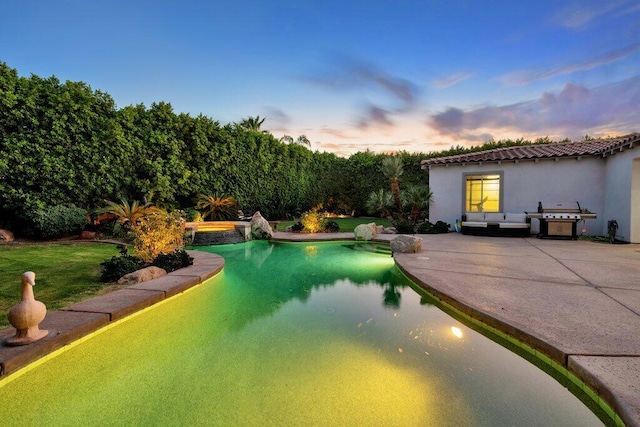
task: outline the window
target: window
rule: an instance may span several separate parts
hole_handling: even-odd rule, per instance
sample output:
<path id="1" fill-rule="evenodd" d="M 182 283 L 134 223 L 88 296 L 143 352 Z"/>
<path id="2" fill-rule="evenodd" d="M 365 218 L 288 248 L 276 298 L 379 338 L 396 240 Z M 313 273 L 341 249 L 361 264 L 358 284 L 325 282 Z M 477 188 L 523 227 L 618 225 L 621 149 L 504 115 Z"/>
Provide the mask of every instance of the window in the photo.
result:
<path id="1" fill-rule="evenodd" d="M 471 175 L 466 175 L 465 190 L 465 210 L 468 212 L 500 212 L 501 192 L 501 174 Z"/>

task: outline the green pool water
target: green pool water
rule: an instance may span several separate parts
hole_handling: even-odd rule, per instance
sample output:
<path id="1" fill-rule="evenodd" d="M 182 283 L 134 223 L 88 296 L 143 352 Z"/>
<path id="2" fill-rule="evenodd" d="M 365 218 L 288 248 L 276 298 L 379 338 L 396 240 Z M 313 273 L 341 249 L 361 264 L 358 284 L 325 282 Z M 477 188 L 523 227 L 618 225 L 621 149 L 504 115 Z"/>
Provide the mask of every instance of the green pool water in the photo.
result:
<path id="1" fill-rule="evenodd" d="M 112 327 L 10 381 L 0 389 L 0 418 L 3 426 L 46 425 L 251 425 L 456 426 L 549 425 L 578 426 L 602 425 L 601 421 L 580 401 L 546 373 L 440 310 L 428 296 L 419 294 L 394 265 L 392 257 L 363 251 L 347 243 L 320 243 L 308 244 L 254 242 L 205 248 L 226 257 L 224 272 L 182 295 Z"/>

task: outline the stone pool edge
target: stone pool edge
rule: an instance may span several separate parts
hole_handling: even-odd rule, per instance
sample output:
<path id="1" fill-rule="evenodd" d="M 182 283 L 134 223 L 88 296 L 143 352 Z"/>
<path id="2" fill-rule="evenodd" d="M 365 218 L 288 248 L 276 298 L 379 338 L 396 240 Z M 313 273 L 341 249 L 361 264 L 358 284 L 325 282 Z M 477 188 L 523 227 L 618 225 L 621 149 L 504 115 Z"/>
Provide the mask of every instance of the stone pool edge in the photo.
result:
<path id="1" fill-rule="evenodd" d="M 46 338 L 30 345 L 13 347 L 7 346 L 5 341 L 16 333 L 14 328 L 0 329 L 0 382 L 33 363 L 119 320 L 181 293 L 204 282 L 222 271 L 224 264 L 224 258 L 216 254 L 200 251 L 187 251 L 194 259 L 193 265 L 177 270 L 159 278 L 144 282 L 76 303 L 68 307 L 49 312 L 39 327 L 50 332 Z"/>

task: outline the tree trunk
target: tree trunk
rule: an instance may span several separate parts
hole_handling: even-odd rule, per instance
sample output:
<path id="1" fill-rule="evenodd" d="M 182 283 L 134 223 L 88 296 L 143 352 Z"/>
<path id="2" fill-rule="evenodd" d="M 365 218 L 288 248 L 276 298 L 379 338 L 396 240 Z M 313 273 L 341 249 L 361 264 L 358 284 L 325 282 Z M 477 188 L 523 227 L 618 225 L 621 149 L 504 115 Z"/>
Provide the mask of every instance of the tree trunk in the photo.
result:
<path id="1" fill-rule="evenodd" d="M 402 204 L 400 196 L 400 189 L 399 184 L 397 179 L 395 179 L 391 181 L 391 187 L 392 193 L 398 212 L 400 212 L 402 207 Z"/>

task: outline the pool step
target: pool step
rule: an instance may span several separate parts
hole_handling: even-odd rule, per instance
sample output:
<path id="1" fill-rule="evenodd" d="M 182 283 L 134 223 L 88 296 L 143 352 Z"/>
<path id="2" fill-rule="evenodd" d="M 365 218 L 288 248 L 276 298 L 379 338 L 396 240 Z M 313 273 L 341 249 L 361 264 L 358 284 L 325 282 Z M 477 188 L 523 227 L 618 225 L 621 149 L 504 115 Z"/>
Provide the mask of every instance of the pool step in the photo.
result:
<path id="1" fill-rule="evenodd" d="M 373 242 L 359 242 L 347 246 L 354 250 L 382 254 L 391 256 L 392 252 L 389 244 Z"/>

